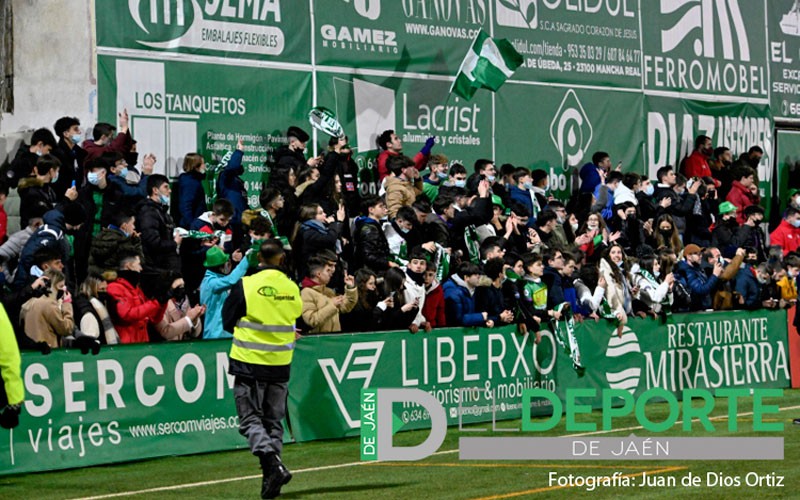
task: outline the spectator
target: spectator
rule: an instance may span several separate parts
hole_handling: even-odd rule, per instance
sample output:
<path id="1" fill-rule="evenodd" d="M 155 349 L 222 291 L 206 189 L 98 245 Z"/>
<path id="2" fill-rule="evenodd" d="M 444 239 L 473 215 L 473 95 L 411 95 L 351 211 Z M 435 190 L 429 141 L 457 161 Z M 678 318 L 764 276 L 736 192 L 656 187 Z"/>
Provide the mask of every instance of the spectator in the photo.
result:
<path id="1" fill-rule="evenodd" d="M 149 176 L 147 183 L 148 198 L 139 205 L 136 220 L 141 237 L 146 268 L 150 270 L 165 271 L 180 269 L 178 250 L 183 238 L 180 234 L 174 233 L 175 225 L 169 213 L 170 197 L 171 191 L 168 179 L 164 175 L 157 174 Z"/>
<path id="2" fill-rule="evenodd" d="M 393 175 L 386 180 L 386 201 L 388 212 L 391 217 L 395 217 L 400 207 L 405 206 L 411 206 L 418 195 L 422 194 L 422 182 L 419 173 L 412 160 L 402 155 L 391 157 L 387 162 L 387 166 Z"/>
<path id="3" fill-rule="evenodd" d="M 64 274 L 55 269 L 49 269 L 44 274 L 50 283 L 47 293 L 42 296 L 28 300 L 22 307 L 21 320 L 24 326 L 22 329 L 29 338 L 36 342 L 45 342 L 50 348 L 58 348 L 61 343 L 60 338 L 72 334 L 75 327 L 73 316 L 72 298 L 67 288 Z"/>
<path id="4" fill-rule="evenodd" d="M 85 141 L 82 146 L 86 152 L 85 163 L 100 157 L 103 153 L 110 151 L 120 153 L 124 155 L 130 153 L 134 145 L 133 139 L 129 131 L 129 116 L 126 108 L 119 115 L 119 132 L 115 137 L 116 127 L 108 123 L 100 122 L 95 125 L 92 132 L 93 139 Z"/>
<path id="5" fill-rule="evenodd" d="M 107 291 L 108 283 L 104 278 L 94 275 L 89 275 L 81 284 L 79 293 L 74 297 L 73 308 L 78 325 L 78 329 L 84 334 L 99 340 L 105 344 L 112 345 L 120 343 L 119 335 L 113 324 L 107 307 L 108 295 Z"/>
<path id="6" fill-rule="evenodd" d="M 340 137 L 330 137 L 328 144 L 328 149 L 338 155 L 326 158 L 326 162 L 331 161 L 334 166 L 336 174 L 341 180 L 342 184 L 342 196 L 346 209 L 349 214 L 357 214 L 360 208 L 360 189 L 359 168 L 352 157 L 352 151 L 349 145 L 347 136 Z"/>
<path id="7" fill-rule="evenodd" d="M 538 345 L 541 339 L 540 330 L 547 325 L 551 317 L 560 320 L 560 312 L 547 309 L 548 297 L 547 285 L 542 278 L 544 271 L 544 265 L 540 254 L 528 254 L 523 257 L 523 262 L 526 273 L 524 279 L 517 283 L 520 290 L 520 307 L 524 325 L 528 331 L 534 331 L 536 336 L 535 341 Z"/>
<path id="8" fill-rule="evenodd" d="M 581 179 L 580 192 L 587 193 L 593 193 L 598 185 L 602 184 L 606 174 L 610 171 L 612 162 L 608 153 L 599 151 L 592 154 L 592 161 L 583 165 L 580 170 L 579 174 Z"/>
<path id="9" fill-rule="evenodd" d="M 388 159 L 402 154 L 402 143 L 399 137 L 393 130 L 386 130 L 378 137 L 377 142 L 378 149 L 381 150 L 377 158 L 379 181 L 383 181 L 389 174 Z M 414 156 L 413 163 L 418 170 L 422 170 L 426 165 L 432 149 L 435 144 L 435 136 L 428 137 L 422 149 Z"/>
<path id="10" fill-rule="evenodd" d="M 44 155 L 37 160 L 33 176 L 24 178 L 19 181 L 18 193 L 20 197 L 20 225 L 23 227 L 28 225 L 31 212 L 48 211 L 54 209 L 58 201 L 58 197 L 52 186 L 59 178 L 60 163 L 57 158 L 51 155 Z M 71 201 L 75 201 L 79 195 L 75 187 L 71 187 L 63 194 Z"/>
<path id="11" fill-rule="evenodd" d="M 449 159 L 444 155 L 440 154 L 430 155 L 428 162 L 429 175 L 423 179 L 423 193 L 432 203 L 439 194 L 439 188 L 448 178 L 448 169 Z"/>
<path id="12" fill-rule="evenodd" d="M 725 200 L 730 202 L 737 207 L 737 221 L 740 225 L 744 223 L 746 219 L 744 212 L 747 207 L 759 204 L 759 198 L 751 192 L 751 187 L 755 185 L 755 179 L 756 171 L 749 167 L 745 166 L 739 169 L 734 171 L 732 186 Z"/>
<path id="13" fill-rule="evenodd" d="M 784 275 L 780 277 L 776 284 L 779 288 L 781 292 L 781 298 L 788 303 L 793 304 L 797 302 L 798 293 L 797 292 L 797 278 L 800 273 L 800 257 L 796 254 L 792 254 L 785 257 L 784 262 L 785 271 Z"/>
<path id="14" fill-rule="evenodd" d="M 244 173 L 244 168 L 242 164 L 244 152 L 244 144 L 241 138 L 237 142 L 236 152 L 234 151 L 227 162 L 224 167 L 217 180 L 217 197 L 226 199 L 231 202 L 234 208 L 234 213 L 231 221 L 235 226 L 240 223 L 242 214 L 248 208 L 247 193 L 244 182 L 241 177 Z"/>
<path id="15" fill-rule="evenodd" d="M 3 271 L 6 277 L 6 281 L 10 283 L 13 279 L 14 272 L 18 264 L 21 253 L 28 240 L 44 222 L 42 217 L 44 214 L 43 208 L 32 210 L 28 226 L 11 234 L 7 241 L 0 246 L 0 264 L 4 269 Z"/>
<path id="16" fill-rule="evenodd" d="M 573 281 L 573 285 L 575 289 L 575 302 L 570 303 L 573 311 L 581 316 L 588 317 L 599 318 L 597 311 L 599 311 L 604 300 L 607 284 L 604 277 L 600 274 L 597 266 L 593 265 L 582 266 L 578 273 L 578 278 Z"/>
<path id="17" fill-rule="evenodd" d="M 735 244 L 740 247 L 751 247 L 755 249 L 758 261 L 762 261 L 766 260 L 766 249 L 765 237 L 761 227 L 764 217 L 764 209 L 757 205 L 752 205 L 743 210 L 744 221 L 736 231 L 735 240 Z"/>
<path id="18" fill-rule="evenodd" d="M 533 213 L 533 205 L 535 197 L 531 192 L 533 185 L 530 171 L 526 168 L 521 167 L 516 169 L 512 176 L 514 184 L 509 186 L 509 195 L 512 200 L 525 206 L 529 213 Z"/>
<path id="19" fill-rule="evenodd" d="M 405 302 L 405 287 L 406 275 L 398 268 L 391 268 L 386 271 L 383 283 L 383 291 L 386 299 L 378 303 L 374 313 L 374 317 L 378 327 L 382 330 L 408 330 L 419 310 L 415 302 Z"/>
<path id="20" fill-rule="evenodd" d="M 207 251 L 214 246 L 218 246 L 228 255 L 232 254 L 235 247 L 233 240 L 233 233 L 231 222 L 235 212 L 233 205 L 227 199 L 219 198 L 214 202 L 211 211 L 205 212 L 191 223 L 189 229 L 208 236 L 204 239 L 196 238 L 187 238 L 183 240 L 180 249 L 183 276 L 185 276 L 185 287 L 189 292 L 192 303 L 196 303 L 197 297 L 193 295 L 198 288 L 204 276 L 203 263 Z"/>
<path id="21" fill-rule="evenodd" d="M 701 248 L 694 244 L 688 244 L 684 250 L 684 259 L 678 263 L 678 273 L 686 285 L 691 296 L 691 303 L 689 309 L 692 311 L 708 310 L 712 308 L 712 301 L 713 293 L 716 289 L 719 277 L 725 268 L 717 261 L 714 265 L 712 274 L 709 278 L 701 268 Z"/>
<path id="22" fill-rule="evenodd" d="M 310 333 L 329 333 L 342 331 L 339 317 L 340 313 L 349 313 L 355 306 L 358 299 L 358 293 L 353 276 L 345 275 L 345 294 L 337 295 L 332 289 L 327 287 L 334 273 L 337 259 L 336 254 L 332 252 L 321 252 L 316 256 L 311 258 L 308 264 L 309 275 L 301 282 L 301 295 L 303 302 L 303 309 L 302 318 L 310 329 Z"/>
<path id="23" fill-rule="evenodd" d="M 735 288 L 739 298 L 739 305 L 740 309 L 753 310 L 762 308 L 761 293 L 761 287 L 769 282 L 769 278 L 766 271 L 766 267 L 760 269 L 754 265 L 754 260 L 748 259 L 745 266 L 741 268 L 736 276 L 736 284 Z"/>
<path id="24" fill-rule="evenodd" d="M 292 244 L 296 259 L 296 267 L 298 271 L 298 276 L 308 276 L 308 260 L 324 250 L 330 251 L 336 254 L 341 253 L 342 248 L 340 238 L 341 234 L 344 229 L 344 224 L 343 220 L 345 216 L 343 206 L 336 215 L 336 219 L 328 218 L 320 205 L 316 204 L 302 205 L 300 210 L 299 223 Z"/>
<path id="25" fill-rule="evenodd" d="M 430 332 L 432 327 L 422 313 L 426 297 L 426 292 L 424 284 L 424 275 L 427 265 L 427 255 L 421 247 L 417 247 L 410 253 L 406 269 L 405 298 L 405 303 L 414 303 L 417 308 L 417 314 L 409 327 L 411 333 L 417 333 L 422 327 L 426 332 Z"/>
<path id="26" fill-rule="evenodd" d="M 800 210 L 790 206 L 785 210 L 783 219 L 776 229 L 770 235 L 770 244 L 780 246 L 784 256 L 796 251 L 800 248 Z"/>
<path id="27" fill-rule="evenodd" d="M 283 198 L 283 204 L 279 211 L 275 213 L 276 217 L 272 216 L 278 232 L 281 236 L 289 237 L 292 233 L 296 219 L 296 215 L 298 211 L 299 203 L 295 191 L 297 183 L 297 172 L 293 167 L 279 164 L 273 170 L 270 175 L 268 187 L 276 189 L 280 193 Z M 265 201 L 268 202 L 275 198 L 273 197 L 266 200 L 260 197 L 260 202 L 263 208 L 269 210 L 269 204 L 265 205 Z"/>
<path id="28" fill-rule="evenodd" d="M 487 311 L 478 311 L 475 306 L 474 294 L 480 278 L 480 269 L 477 265 L 467 262 L 460 264 L 457 271 L 443 286 L 445 301 L 447 322 L 449 326 L 485 326 L 491 329 L 495 324 L 489 317 Z"/>
<path id="29" fill-rule="evenodd" d="M 731 256 L 735 249 L 735 235 L 739 225 L 736 219 L 736 213 L 738 208 L 730 202 L 726 201 L 719 205 L 719 217 L 712 232 L 712 236 L 711 245 L 719 248 L 723 255 Z"/>
<path id="30" fill-rule="evenodd" d="M 430 324 L 432 328 L 439 328 L 447 326 L 445 308 L 445 302 L 443 289 L 437 278 L 437 265 L 433 262 L 429 260 L 426 264 L 426 268 L 424 276 L 424 283 L 426 294 L 424 305 L 422 309 L 422 314 Z"/>
<path id="31" fill-rule="evenodd" d="M 142 264 L 139 256 L 135 254 L 124 255 L 121 260 L 116 280 L 108 285 L 108 294 L 112 304 L 110 307 L 112 320 L 116 329 L 119 334 L 121 343 L 143 343 L 149 340 L 147 328 L 148 324 L 156 324 L 160 322 L 166 309 L 167 297 L 163 295 L 157 299 L 147 299 L 140 287 Z"/>
<path id="32" fill-rule="evenodd" d="M 263 208 L 263 215 L 269 224 L 271 234 L 276 238 L 281 240 L 285 250 L 291 250 L 290 243 L 288 237 L 291 233 L 282 234 L 279 229 L 286 226 L 282 223 L 284 219 L 291 219 L 293 215 L 289 216 L 284 210 L 286 199 L 279 189 L 275 187 L 266 187 L 261 193 L 259 198 L 261 207 Z"/>
<path id="33" fill-rule="evenodd" d="M 62 176 L 54 186 L 57 194 L 64 193 L 71 185 L 73 180 L 77 181 L 75 186 L 81 185 L 83 180 L 83 166 L 86 162 L 87 152 L 79 146 L 83 138 L 79 120 L 74 117 L 63 116 L 54 123 L 54 130 L 58 143 L 52 148 L 52 154 L 57 157 L 64 171 Z"/>
<path id="34" fill-rule="evenodd" d="M 379 222 L 387 215 L 386 205 L 382 199 L 376 196 L 367 196 L 362 201 L 362 209 L 367 215 L 359 217 L 355 220 L 354 238 L 355 246 L 355 268 L 367 267 L 378 274 L 383 274 L 388 268 L 398 266 L 391 258 L 388 242 Z"/>
<path id="35" fill-rule="evenodd" d="M 603 277 L 606 284 L 605 297 L 611 313 L 619 323 L 620 327 L 627 323 L 627 319 L 632 313 L 632 297 L 638 293 L 638 289 L 632 287 L 629 278 L 630 270 L 622 247 L 614 242 L 604 253 L 599 265 L 600 273 Z"/>
<path id="36" fill-rule="evenodd" d="M 478 286 L 475 292 L 475 308 L 480 311 L 486 311 L 489 319 L 496 325 L 506 325 L 514 322 L 514 312 L 510 309 L 506 309 L 502 286 L 505 276 L 505 269 L 506 265 L 502 257 L 495 257 L 488 260 L 484 266 L 484 271 L 491 282 L 485 286 Z"/>
<path id="37" fill-rule="evenodd" d="M 121 211 L 127 211 L 139 204 L 148 197 L 147 184 L 150 175 L 152 175 L 155 164 L 155 156 L 146 154 L 143 161 L 142 174 L 136 182 L 130 184 L 128 179 L 134 174 L 129 170 L 127 161 L 122 153 L 114 152 L 105 152 L 100 159 L 105 165 L 108 173 L 106 174 L 108 185 L 104 192 L 101 224 L 105 226 L 112 223 L 113 216 Z"/>
<path id="38" fill-rule="evenodd" d="M 205 212 L 207 207 L 205 190 L 203 186 L 203 182 L 206 177 L 206 166 L 205 161 L 202 156 L 196 153 L 189 153 L 184 157 L 183 166 L 183 172 L 178 179 L 179 207 L 180 216 L 179 225 L 187 229 L 191 223 Z"/>
<path id="39" fill-rule="evenodd" d="M 681 166 L 681 173 L 688 178 L 697 178 L 711 176 L 712 172 L 709 166 L 709 161 L 714 151 L 711 138 L 704 135 L 700 135 L 695 138 L 694 149 L 691 154 L 684 159 Z"/>
<path id="40" fill-rule="evenodd" d="M 656 222 L 657 233 L 656 231 L 654 238 L 655 247 L 660 248 L 665 246 L 670 248 L 674 253 L 679 254 L 683 246 L 680 240 L 679 234 L 671 216 L 667 214 L 662 214 Z"/>
<path id="41" fill-rule="evenodd" d="M 673 284 L 675 280 L 672 272 L 662 276 L 660 272 L 660 265 L 659 261 L 655 255 L 647 255 L 639 259 L 639 267 L 633 278 L 633 283 L 634 287 L 638 288 L 639 293 L 637 299 L 643 303 L 647 310 L 655 315 L 664 314 L 662 318 L 671 312 L 671 306 L 673 301 L 672 290 Z"/>
<path id="42" fill-rule="evenodd" d="M 6 173 L 8 179 L 3 179 L 13 188 L 17 188 L 20 180 L 24 178 L 29 177 L 34 173 L 34 168 L 40 158 L 46 155 L 50 155 L 56 144 L 53 134 L 47 128 L 40 128 L 33 132 L 30 145 L 22 142 Z"/>
<path id="43" fill-rule="evenodd" d="M 200 317 L 205 311 L 205 306 L 199 304 L 191 307 L 187 298 L 187 293 L 184 280 L 179 274 L 173 272 L 166 277 L 171 283 L 167 305 L 163 318 L 155 325 L 155 329 L 162 338 L 167 341 L 177 341 L 200 337 L 202 330 L 202 324 Z"/>
<path id="44" fill-rule="evenodd" d="M 437 197 L 440 196 L 449 196 L 450 198 L 454 198 L 454 193 L 460 190 L 465 190 L 467 183 L 467 172 L 465 167 L 459 163 L 455 163 L 449 168 L 448 178 L 440 187 Z M 430 199 L 431 203 L 433 203 L 434 199 Z"/>
<path id="45" fill-rule="evenodd" d="M 310 158 L 306 160 L 304 152 L 308 141 L 310 137 L 305 131 L 295 126 L 290 126 L 287 131 L 287 144 L 280 147 L 275 151 L 275 158 L 277 165 L 285 167 L 291 167 L 295 173 L 299 172 L 307 166 L 317 168 L 321 163 L 322 157 L 320 156 Z"/>
<path id="46" fill-rule="evenodd" d="M 89 257 L 89 274 L 108 275 L 116 270 L 123 255 L 135 254 L 140 256 L 140 259 L 144 259 L 140 235 L 135 230 L 135 217 L 125 212 L 119 212 L 112 217 L 113 223 L 101 230 L 97 237 L 93 239 Z"/>
<path id="47" fill-rule="evenodd" d="M 615 192 L 622 183 L 623 178 L 623 174 L 617 171 L 613 171 L 608 173 L 603 184 L 599 184 L 595 189 L 594 195 L 595 199 L 595 203 L 592 207 L 592 211 L 599 212 L 603 218 L 607 221 L 611 219 L 614 213 L 613 209 Z"/>
<path id="48" fill-rule="evenodd" d="M 354 276 L 355 284 L 357 291 L 358 299 L 353 309 L 348 313 L 339 315 L 343 331 L 348 332 L 362 332 L 374 330 L 374 313 L 375 309 L 381 301 L 377 289 L 377 275 L 369 269 L 365 268 L 357 271 Z"/>
<path id="49" fill-rule="evenodd" d="M 233 286 L 240 282 L 247 272 L 249 267 L 248 260 L 243 258 L 243 253 L 239 250 L 234 251 L 230 258 L 231 262 L 238 263 L 231 272 L 228 255 L 218 246 L 213 246 L 206 253 L 203 265 L 206 269 L 205 275 L 200 286 L 200 303 L 206 306 L 204 321 L 203 338 L 208 339 L 231 338 L 233 333 L 223 330 L 223 318 L 222 314 L 223 306 Z"/>

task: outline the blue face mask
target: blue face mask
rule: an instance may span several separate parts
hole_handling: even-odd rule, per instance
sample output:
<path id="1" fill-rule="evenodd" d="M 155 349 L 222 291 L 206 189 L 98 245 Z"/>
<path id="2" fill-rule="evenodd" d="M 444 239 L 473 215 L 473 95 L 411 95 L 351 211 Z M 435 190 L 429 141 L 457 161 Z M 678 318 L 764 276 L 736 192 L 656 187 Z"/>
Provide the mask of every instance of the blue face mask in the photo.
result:
<path id="1" fill-rule="evenodd" d="M 71 141 L 75 144 L 79 144 L 81 140 L 82 136 L 79 134 L 75 134 L 71 135 Z"/>
<path id="2" fill-rule="evenodd" d="M 405 234 L 409 232 L 410 230 L 410 229 L 403 227 L 398 226 L 401 232 Z"/>
<path id="3" fill-rule="evenodd" d="M 525 182 L 524 184 L 523 182 L 523 187 L 526 189 L 532 189 L 533 185 L 532 182 Z"/>
<path id="4" fill-rule="evenodd" d="M 126 178 L 128 174 L 128 169 L 129 168 L 125 167 L 123 169 L 119 171 L 118 176 L 124 178 Z"/>
<path id="5" fill-rule="evenodd" d="M 645 188 L 644 193 L 648 196 L 652 196 L 654 192 L 654 186 L 651 184 L 647 184 L 649 185 Z"/>
<path id="6" fill-rule="evenodd" d="M 496 176 L 486 176 L 486 179 L 491 183 L 495 182 Z"/>
<path id="7" fill-rule="evenodd" d="M 99 183 L 99 174 L 92 172 L 91 172 L 87 174 L 87 180 L 90 184 L 94 185 L 98 185 Z"/>
<path id="8" fill-rule="evenodd" d="M 463 188 L 466 186 L 466 180 L 455 180 L 455 182 L 454 184 L 456 187 Z"/>
<path id="9" fill-rule="evenodd" d="M 448 177 L 448 173 L 446 172 L 437 172 L 437 177 L 440 179 L 447 179 Z"/>
<path id="10" fill-rule="evenodd" d="M 160 200 L 161 204 L 165 205 L 169 205 L 170 200 L 169 196 L 168 196 L 161 194 L 160 196 Z"/>
<path id="11" fill-rule="evenodd" d="M 52 178 L 51 179 L 50 183 L 56 183 L 58 181 L 59 177 L 59 173 L 55 173 L 57 174 Z"/>

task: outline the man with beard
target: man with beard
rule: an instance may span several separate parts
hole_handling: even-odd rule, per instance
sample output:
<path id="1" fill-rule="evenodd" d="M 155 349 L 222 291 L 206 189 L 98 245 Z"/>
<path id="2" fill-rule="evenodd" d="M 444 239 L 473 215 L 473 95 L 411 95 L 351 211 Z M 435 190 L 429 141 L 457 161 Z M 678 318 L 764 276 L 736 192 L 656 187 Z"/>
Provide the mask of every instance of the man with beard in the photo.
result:
<path id="1" fill-rule="evenodd" d="M 695 140 L 695 149 L 690 155 L 683 160 L 680 170 L 687 178 L 711 176 L 712 172 L 709 165 L 709 161 L 714 151 L 711 138 L 704 135 L 699 135 Z"/>
<path id="2" fill-rule="evenodd" d="M 712 236 L 711 245 L 720 249 L 723 255 L 730 256 L 735 252 L 734 238 L 740 224 L 736 221 L 736 213 L 738 208 L 730 202 L 726 201 L 719 205 L 719 218 L 712 232 Z"/>

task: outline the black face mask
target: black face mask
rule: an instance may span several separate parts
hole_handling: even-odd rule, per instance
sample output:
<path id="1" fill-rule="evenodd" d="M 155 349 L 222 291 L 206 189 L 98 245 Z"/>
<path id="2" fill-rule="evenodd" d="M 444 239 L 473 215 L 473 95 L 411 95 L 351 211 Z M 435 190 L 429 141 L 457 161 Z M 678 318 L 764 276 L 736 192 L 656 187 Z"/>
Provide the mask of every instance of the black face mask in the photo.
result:
<path id="1" fill-rule="evenodd" d="M 97 299 L 101 302 L 105 304 L 107 302 L 108 298 L 108 293 L 106 292 L 98 292 L 97 295 Z"/>
<path id="2" fill-rule="evenodd" d="M 182 302 L 186 297 L 186 292 L 185 287 L 181 286 L 175 288 L 171 290 L 171 294 L 173 298 L 174 298 L 176 302 Z"/>
<path id="3" fill-rule="evenodd" d="M 669 230 L 660 230 L 661 235 L 666 239 L 671 239 L 673 231 L 671 229 Z"/>
<path id="4" fill-rule="evenodd" d="M 56 299 L 59 300 L 63 299 L 65 292 L 62 290 L 58 290 L 56 295 Z"/>
<path id="5" fill-rule="evenodd" d="M 424 272 L 421 273 L 417 273 L 410 270 L 406 271 L 409 277 L 418 285 L 422 285 L 424 281 Z"/>
<path id="6" fill-rule="evenodd" d="M 128 270 L 122 270 L 117 272 L 118 276 L 124 279 L 130 283 L 134 287 L 138 287 L 140 280 L 140 272 Z"/>
<path id="7" fill-rule="evenodd" d="M 758 260 L 756 259 L 746 259 L 745 262 L 749 265 L 754 266 L 758 264 Z"/>

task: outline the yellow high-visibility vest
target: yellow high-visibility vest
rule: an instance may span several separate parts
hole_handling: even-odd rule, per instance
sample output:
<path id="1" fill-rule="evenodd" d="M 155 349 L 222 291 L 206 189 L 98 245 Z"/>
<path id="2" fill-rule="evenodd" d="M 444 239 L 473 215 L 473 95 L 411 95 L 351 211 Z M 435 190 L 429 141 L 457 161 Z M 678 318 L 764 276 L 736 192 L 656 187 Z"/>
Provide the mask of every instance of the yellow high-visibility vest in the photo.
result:
<path id="1" fill-rule="evenodd" d="M 244 362 L 258 365 L 281 366 L 291 364 L 295 342 L 295 321 L 302 313 L 302 302 L 298 286 L 283 273 L 277 270 L 269 269 L 242 279 L 243 288 L 246 305 L 246 315 L 240 319 L 234 330 L 230 358 Z"/>

